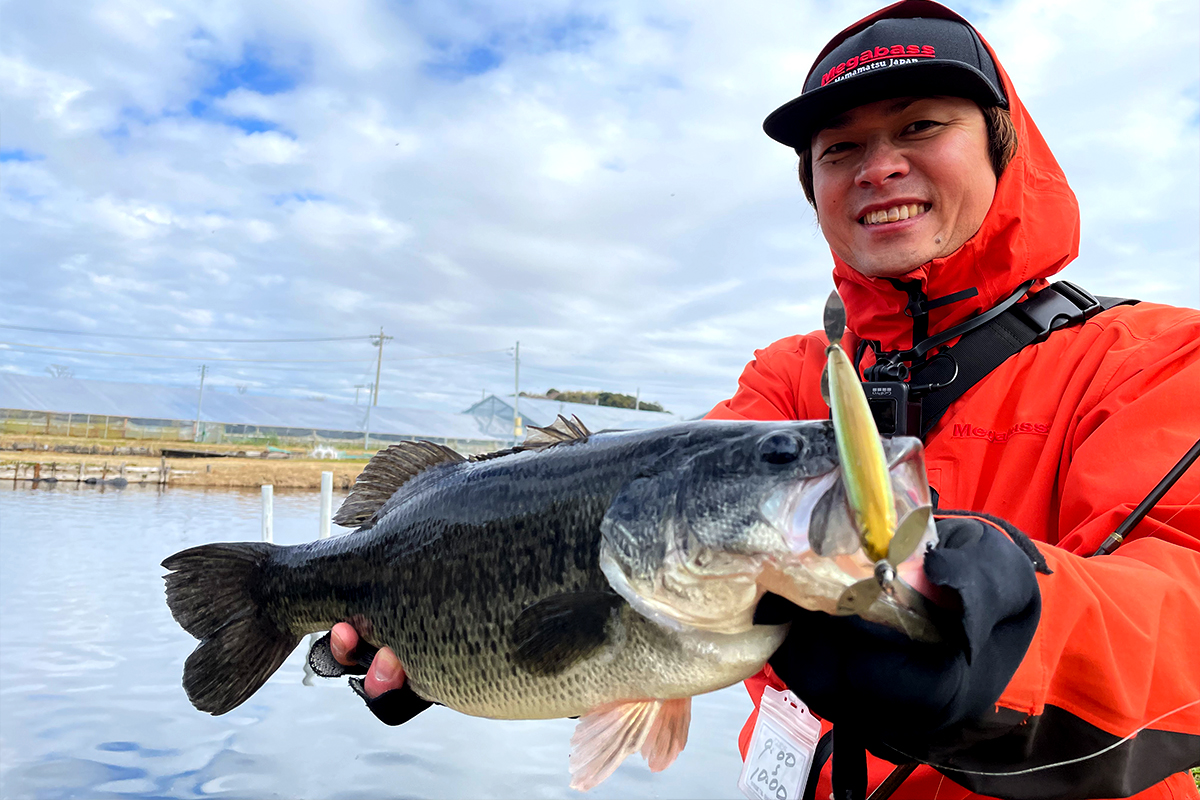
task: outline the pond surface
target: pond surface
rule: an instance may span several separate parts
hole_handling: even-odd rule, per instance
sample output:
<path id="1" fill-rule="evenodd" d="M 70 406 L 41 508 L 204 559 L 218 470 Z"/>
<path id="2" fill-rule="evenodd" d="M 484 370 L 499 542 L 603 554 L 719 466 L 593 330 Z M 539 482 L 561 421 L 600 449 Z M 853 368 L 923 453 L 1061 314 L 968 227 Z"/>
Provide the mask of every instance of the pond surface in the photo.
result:
<path id="1" fill-rule="evenodd" d="M 0 485 L 0 798 L 306 798 L 613 797 L 684 798 L 739 797 L 736 734 L 752 706 L 740 685 L 695 699 L 689 744 L 676 763 L 663 773 L 652 774 L 638 756 L 631 757 L 601 786 L 584 796 L 567 788 L 571 720 L 513 722 L 476 719 L 436 706 L 399 728 L 379 724 L 341 679 L 303 683 L 306 641 L 252 699 L 221 718 L 193 710 L 181 687 L 182 664 L 196 642 L 172 620 L 164 600 L 161 560 L 180 549 L 212 541 L 257 540 L 260 536 L 260 492 L 131 486 L 121 490 L 72 484 L 36 487 Z M 319 498 L 316 492 L 275 493 L 275 542 L 293 544 L 317 538 Z"/>

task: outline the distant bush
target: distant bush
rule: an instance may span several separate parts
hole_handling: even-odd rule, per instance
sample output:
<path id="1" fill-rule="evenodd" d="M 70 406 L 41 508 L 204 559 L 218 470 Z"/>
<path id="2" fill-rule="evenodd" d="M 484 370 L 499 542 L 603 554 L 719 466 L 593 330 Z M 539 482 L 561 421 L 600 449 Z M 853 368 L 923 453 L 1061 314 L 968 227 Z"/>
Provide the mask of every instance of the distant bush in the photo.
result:
<path id="1" fill-rule="evenodd" d="M 561 391 L 551 388 L 543 395 L 521 392 L 522 396 L 537 399 L 547 399 L 575 403 L 621 408 L 635 409 L 635 405 L 640 410 L 666 413 L 661 404 L 642 400 L 639 404 L 636 397 L 625 394 L 603 391 L 598 392 L 576 391 Z"/>

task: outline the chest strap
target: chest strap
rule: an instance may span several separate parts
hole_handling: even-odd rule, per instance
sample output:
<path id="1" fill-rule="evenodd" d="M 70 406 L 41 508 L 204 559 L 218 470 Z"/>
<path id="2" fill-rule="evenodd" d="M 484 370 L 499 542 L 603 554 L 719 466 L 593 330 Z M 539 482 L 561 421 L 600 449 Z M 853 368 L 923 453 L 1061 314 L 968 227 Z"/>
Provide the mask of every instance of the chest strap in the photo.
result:
<path id="1" fill-rule="evenodd" d="M 1134 299 L 1094 296 L 1070 281 L 1057 281 L 1038 293 L 1004 311 L 988 323 L 963 335 L 959 342 L 929 361 L 913 368 L 912 383 L 942 385 L 922 398 L 922 438 L 931 430 L 950 405 L 1002 363 L 1025 347 L 1045 340 L 1056 330 L 1081 323 L 1101 312 L 1119 305 L 1139 303 Z"/>

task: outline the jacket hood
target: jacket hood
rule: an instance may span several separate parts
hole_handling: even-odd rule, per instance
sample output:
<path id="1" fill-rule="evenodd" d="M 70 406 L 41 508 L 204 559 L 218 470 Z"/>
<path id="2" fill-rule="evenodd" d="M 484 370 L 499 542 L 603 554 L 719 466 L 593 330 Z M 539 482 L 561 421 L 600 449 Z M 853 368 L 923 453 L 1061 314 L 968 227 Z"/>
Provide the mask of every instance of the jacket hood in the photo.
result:
<path id="1" fill-rule="evenodd" d="M 934 306 L 927 314 L 928 335 L 942 331 L 998 304 L 1026 281 L 1035 280 L 1034 291 L 1046 285 L 1046 278 L 1061 270 L 1078 255 L 1080 228 L 1078 203 L 1060 167 L 1017 94 L 1010 79 L 989 43 L 983 42 L 992 55 L 1009 102 L 1009 109 L 1018 139 L 1016 154 L 997 182 L 994 199 L 979 231 L 952 254 L 929 262 L 896 279 L 873 278 L 862 275 L 834 254 L 834 282 L 847 307 L 849 329 L 861 339 L 878 340 L 884 350 L 906 349 L 914 345 L 914 310 L 918 316 L 924 307 L 910 307 L 913 296 Z M 936 17 L 967 21 L 933 0 L 902 0 L 850 26 L 835 38 L 826 49 L 879 19 L 893 17 Z M 940 306 L 936 301 L 973 290 L 978 293 Z"/>

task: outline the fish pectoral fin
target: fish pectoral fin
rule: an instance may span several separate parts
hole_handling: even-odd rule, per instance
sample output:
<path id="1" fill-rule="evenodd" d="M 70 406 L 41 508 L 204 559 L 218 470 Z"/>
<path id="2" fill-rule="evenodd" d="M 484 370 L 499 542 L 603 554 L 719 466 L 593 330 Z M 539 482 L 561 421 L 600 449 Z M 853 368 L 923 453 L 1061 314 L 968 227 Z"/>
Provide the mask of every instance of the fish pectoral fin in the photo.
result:
<path id="1" fill-rule="evenodd" d="M 619 595 L 608 591 L 582 591 L 554 595 L 543 599 L 523 609 L 514 621 L 511 631 L 514 661 L 536 675 L 554 675 L 562 672 L 603 646 L 608 639 L 608 625 L 614 614 L 625 602 Z"/>
<path id="2" fill-rule="evenodd" d="M 640 750 L 653 771 L 660 771 L 671 764 L 686 743 L 688 727 L 690 723 L 691 698 L 679 700 L 648 700 L 613 703 L 595 709 L 581 718 L 572 737 L 570 759 L 571 789 L 586 791 L 596 786 L 612 774 L 625 758 Z"/>
<path id="3" fill-rule="evenodd" d="M 357 479 L 354 488 L 333 517 L 334 523 L 344 526 L 360 526 L 372 519 L 399 487 L 418 474 L 438 464 L 464 462 L 465 458 L 449 447 L 426 441 L 411 441 L 392 445 L 378 452 L 369 462 Z"/>

